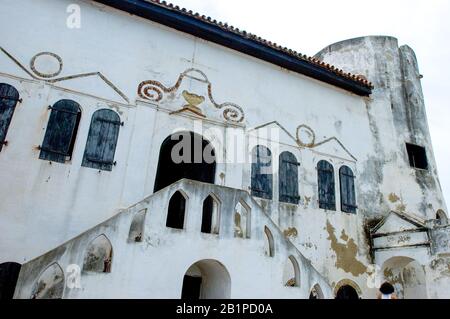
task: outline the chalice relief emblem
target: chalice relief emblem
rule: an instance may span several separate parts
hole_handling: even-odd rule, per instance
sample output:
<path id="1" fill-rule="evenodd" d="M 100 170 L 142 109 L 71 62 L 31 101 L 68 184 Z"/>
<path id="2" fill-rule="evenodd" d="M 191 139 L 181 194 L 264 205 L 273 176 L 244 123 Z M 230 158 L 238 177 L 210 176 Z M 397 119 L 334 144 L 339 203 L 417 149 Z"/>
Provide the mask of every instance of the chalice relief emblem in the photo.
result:
<path id="1" fill-rule="evenodd" d="M 201 110 L 198 105 L 199 105 L 205 101 L 204 97 L 184 90 L 182 93 L 183 98 L 184 98 L 187 103 L 179 110 L 169 113 L 172 114 L 179 113 L 187 111 L 191 112 L 197 115 L 202 117 L 206 117 Z"/>

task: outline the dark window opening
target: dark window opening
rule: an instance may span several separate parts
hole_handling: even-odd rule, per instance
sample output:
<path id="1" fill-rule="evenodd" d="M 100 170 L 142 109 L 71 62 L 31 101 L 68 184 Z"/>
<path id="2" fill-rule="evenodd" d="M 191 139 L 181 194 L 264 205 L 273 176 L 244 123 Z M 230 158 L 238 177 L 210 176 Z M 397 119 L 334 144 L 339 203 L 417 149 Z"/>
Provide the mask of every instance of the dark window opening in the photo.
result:
<path id="1" fill-rule="evenodd" d="M 440 210 L 438 210 L 436 214 L 436 218 L 438 226 L 439 225 L 446 225 L 448 221 L 447 217 L 444 211 Z"/>
<path id="2" fill-rule="evenodd" d="M 319 206 L 319 208 L 329 210 L 336 210 L 335 195 L 335 190 L 334 169 L 332 165 L 326 161 L 322 160 L 317 163 L 318 179 Z"/>
<path id="3" fill-rule="evenodd" d="M 356 204 L 355 191 L 354 179 L 355 179 L 354 175 L 351 169 L 346 166 L 342 166 L 339 171 L 340 181 L 341 208 L 341 211 L 349 213 L 356 213 L 356 208 L 357 208 Z"/>
<path id="4" fill-rule="evenodd" d="M 428 164 L 427 160 L 426 151 L 424 147 L 412 144 L 406 143 L 406 146 L 409 160 L 410 166 L 415 168 L 427 170 L 428 168 Z"/>
<path id="5" fill-rule="evenodd" d="M 60 100 L 50 107 L 51 111 L 46 131 L 43 142 L 39 149 L 41 149 L 39 158 L 45 160 L 53 161 L 63 163 L 71 159 L 81 115 L 81 109 L 78 103 L 71 100 Z"/>
<path id="6" fill-rule="evenodd" d="M 183 132 L 174 134 L 166 138 L 161 147 L 160 152 L 157 172 L 155 182 L 154 193 L 172 184 L 181 179 L 185 178 L 202 182 L 213 184 L 215 179 L 215 170 L 216 166 L 215 159 L 214 150 L 211 144 L 201 136 L 190 132 Z M 172 159 L 172 150 L 177 156 L 181 156 L 182 160 L 178 161 L 176 158 Z M 187 145 L 181 149 L 180 145 Z"/>
<path id="7" fill-rule="evenodd" d="M 21 265 L 17 263 L 11 262 L 8 262 L 0 264 L 0 300 L 13 299 L 14 294 L 17 282 L 21 267 Z"/>
<path id="8" fill-rule="evenodd" d="M 359 299 L 359 298 L 358 294 L 354 288 L 348 285 L 347 285 L 340 287 L 336 295 L 336 298 L 334 299 L 343 299 L 352 300 Z"/>
<path id="9" fill-rule="evenodd" d="M 2 83 L 0 86 L 0 151 L 2 150 L 3 146 L 7 144 L 6 137 L 17 103 L 19 100 L 19 94 L 17 90 L 13 86 L 6 84 Z"/>
<path id="10" fill-rule="evenodd" d="M 166 222 L 166 226 L 171 228 L 182 229 L 184 228 L 185 211 L 186 201 L 185 197 L 178 190 L 171 198 L 169 202 L 168 213 Z"/>
<path id="11" fill-rule="evenodd" d="M 217 201 L 210 195 L 204 200 L 203 205 L 202 218 L 201 231 L 202 233 L 219 234 L 219 209 Z"/>
<path id="12" fill-rule="evenodd" d="M 279 201 L 288 203 L 297 204 L 299 203 L 298 176 L 298 168 L 300 164 L 297 161 L 296 156 L 289 152 L 282 152 L 279 157 Z"/>
<path id="13" fill-rule="evenodd" d="M 184 275 L 184 277 L 182 289 L 182 294 L 181 298 L 183 299 L 192 300 L 199 300 L 200 298 L 201 287 L 202 283 L 202 279 L 201 277 Z"/>
<path id="14" fill-rule="evenodd" d="M 115 166 L 114 157 L 118 138 L 119 130 L 121 124 L 119 115 L 111 110 L 103 109 L 95 112 L 92 117 L 84 154 L 82 164 L 82 166 L 102 170 L 111 171 L 114 164 Z"/>
<path id="15" fill-rule="evenodd" d="M 318 295 L 317 294 L 313 289 L 310 293 L 309 298 L 310 299 L 319 299 Z"/>
<path id="16" fill-rule="evenodd" d="M 251 182 L 251 195 L 257 197 L 267 199 L 272 199 L 272 168 L 271 151 L 264 146 L 258 145 L 252 151 L 252 159 Z"/>
<path id="17" fill-rule="evenodd" d="M 211 196 L 208 196 L 205 200 L 203 204 L 203 210 L 202 219 L 201 232 L 206 233 L 211 233 L 212 227 L 212 221 L 213 215 L 212 217 L 213 211 L 213 204 L 214 204 L 213 200 Z"/>

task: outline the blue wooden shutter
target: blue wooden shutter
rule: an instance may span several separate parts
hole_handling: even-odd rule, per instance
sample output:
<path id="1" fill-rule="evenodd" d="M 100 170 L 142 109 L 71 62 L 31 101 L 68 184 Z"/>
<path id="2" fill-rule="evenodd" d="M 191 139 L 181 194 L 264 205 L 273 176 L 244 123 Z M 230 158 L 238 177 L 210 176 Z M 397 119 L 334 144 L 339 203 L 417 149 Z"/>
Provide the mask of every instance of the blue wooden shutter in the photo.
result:
<path id="1" fill-rule="evenodd" d="M 329 162 L 322 160 L 317 164 L 318 178 L 319 204 L 319 208 L 330 210 L 336 210 L 335 197 L 335 190 L 334 171 L 333 167 Z"/>
<path id="2" fill-rule="evenodd" d="M 351 169 L 346 166 L 342 166 L 339 171 L 340 179 L 340 183 L 341 205 L 341 211 L 349 213 L 356 213 L 356 207 L 357 209 L 356 203 L 355 192 L 354 179 L 354 175 Z"/>
<path id="3" fill-rule="evenodd" d="M 3 147 L 3 145 L 7 144 L 6 139 L 7 132 L 17 103 L 19 100 L 19 94 L 17 90 L 13 86 L 6 84 L 2 83 L 0 86 L 0 152 Z"/>
<path id="4" fill-rule="evenodd" d="M 299 198 L 298 181 L 298 166 L 300 165 L 297 161 L 296 156 L 289 152 L 282 152 L 279 157 L 279 201 L 289 203 L 298 204 L 300 197 Z"/>
<path id="5" fill-rule="evenodd" d="M 122 124 L 119 115 L 114 111 L 106 109 L 102 109 L 97 111 L 93 114 L 87 140 L 83 159 L 82 166 L 93 168 L 101 170 L 111 171 L 114 164 L 115 164 L 114 159 L 115 151 L 118 139 L 119 129 Z"/>
<path id="6" fill-rule="evenodd" d="M 252 167 L 251 188 L 251 192 L 253 196 L 267 199 L 272 199 L 272 168 L 271 151 L 267 148 L 263 146 L 259 145 L 253 149 L 252 154 Z"/>
<path id="7" fill-rule="evenodd" d="M 71 158 L 81 115 L 81 110 L 79 104 L 71 100 L 64 99 L 57 102 L 50 108 L 51 112 L 43 142 L 41 146 L 40 159 L 53 161 L 63 163 Z"/>

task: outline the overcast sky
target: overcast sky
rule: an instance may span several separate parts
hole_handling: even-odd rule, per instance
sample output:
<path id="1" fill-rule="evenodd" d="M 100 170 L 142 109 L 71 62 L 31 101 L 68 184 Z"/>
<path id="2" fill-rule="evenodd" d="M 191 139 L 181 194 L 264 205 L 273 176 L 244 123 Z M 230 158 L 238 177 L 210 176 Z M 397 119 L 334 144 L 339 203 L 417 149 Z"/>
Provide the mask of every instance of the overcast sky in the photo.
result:
<path id="1" fill-rule="evenodd" d="M 172 0 L 173 3 L 224 22 L 305 54 L 312 56 L 326 46 L 338 41 L 366 35 L 387 35 L 396 37 L 399 41 L 399 45 L 407 44 L 415 50 L 418 59 L 420 71 L 424 76 L 422 82 L 430 130 L 441 183 L 447 203 L 450 203 L 450 168 L 448 161 L 450 154 L 448 139 L 450 135 L 450 109 L 449 105 L 450 87 L 450 0 L 383 0 L 373 1 L 349 0 L 324 0 L 320 1 L 290 0 L 279 1 L 267 0 Z"/>

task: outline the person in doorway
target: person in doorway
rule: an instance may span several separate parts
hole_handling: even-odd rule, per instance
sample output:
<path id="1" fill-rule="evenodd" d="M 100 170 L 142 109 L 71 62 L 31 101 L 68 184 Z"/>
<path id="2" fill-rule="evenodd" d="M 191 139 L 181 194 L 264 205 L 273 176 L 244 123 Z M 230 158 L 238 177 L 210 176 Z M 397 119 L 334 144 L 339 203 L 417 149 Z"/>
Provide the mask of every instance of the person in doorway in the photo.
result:
<path id="1" fill-rule="evenodd" d="M 390 282 L 385 282 L 380 286 L 379 291 L 377 297 L 379 299 L 398 299 L 396 294 L 395 293 L 395 289 L 392 284 L 388 283 Z"/>

